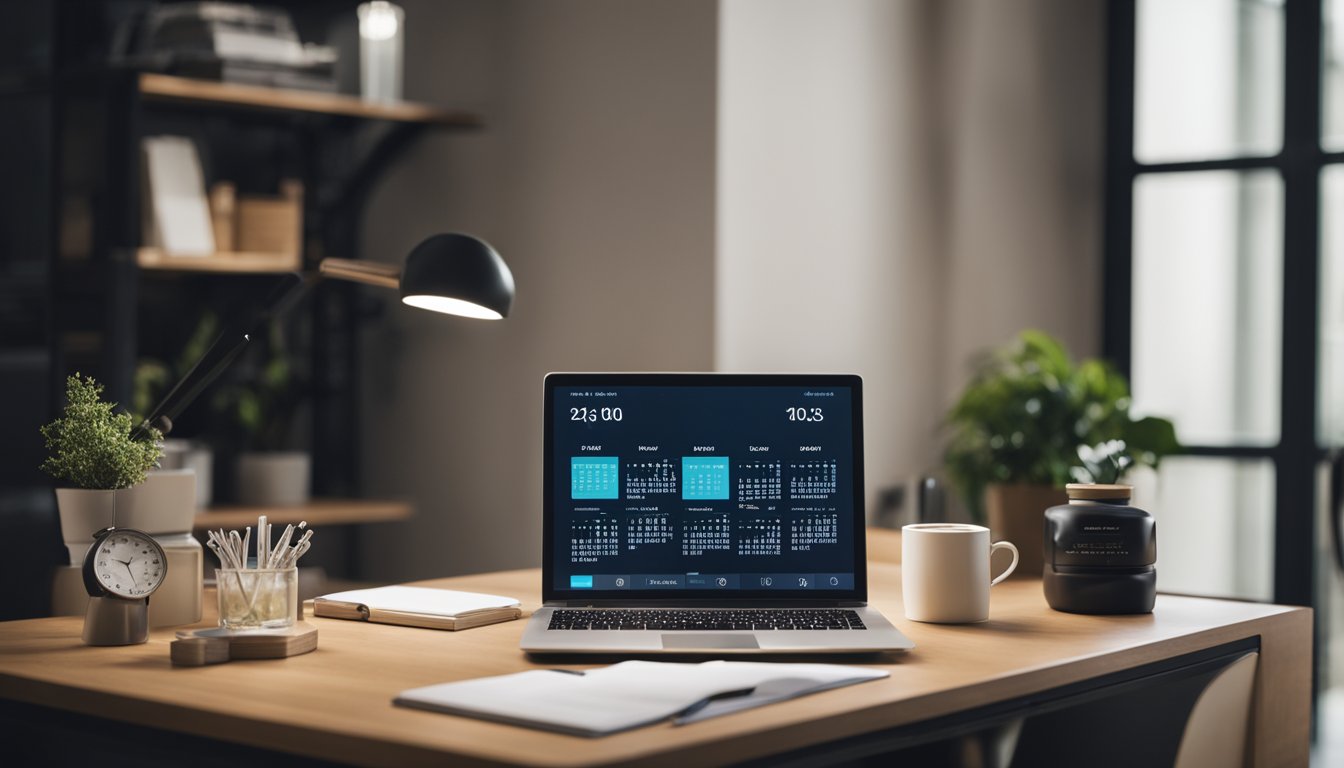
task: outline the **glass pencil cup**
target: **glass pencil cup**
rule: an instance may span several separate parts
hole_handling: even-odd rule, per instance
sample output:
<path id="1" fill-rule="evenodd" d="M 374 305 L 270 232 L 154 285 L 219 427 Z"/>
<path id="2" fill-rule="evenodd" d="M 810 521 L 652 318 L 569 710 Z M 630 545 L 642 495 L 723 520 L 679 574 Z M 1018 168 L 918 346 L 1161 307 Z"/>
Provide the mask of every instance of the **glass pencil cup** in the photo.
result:
<path id="1" fill-rule="evenodd" d="M 284 569 L 215 569 L 220 626 L 232 630 L 281 629 L 294 626 L 298 609 L 298 587 L 297 568 Z"/>

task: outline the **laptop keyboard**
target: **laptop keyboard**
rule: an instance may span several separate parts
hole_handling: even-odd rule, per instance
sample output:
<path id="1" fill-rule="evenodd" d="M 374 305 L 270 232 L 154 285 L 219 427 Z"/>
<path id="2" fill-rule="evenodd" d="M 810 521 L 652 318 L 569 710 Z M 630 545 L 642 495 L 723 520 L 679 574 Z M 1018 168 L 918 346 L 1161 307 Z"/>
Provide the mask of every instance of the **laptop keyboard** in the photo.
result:
<path id="1" fill-rule="evenodd" d="M 842 609 L 557 609 L 552 614 L 547 630 L 687 630 L 694 631 L 717 630 L 861 630 L 866 628 L 855 610 Z"/>

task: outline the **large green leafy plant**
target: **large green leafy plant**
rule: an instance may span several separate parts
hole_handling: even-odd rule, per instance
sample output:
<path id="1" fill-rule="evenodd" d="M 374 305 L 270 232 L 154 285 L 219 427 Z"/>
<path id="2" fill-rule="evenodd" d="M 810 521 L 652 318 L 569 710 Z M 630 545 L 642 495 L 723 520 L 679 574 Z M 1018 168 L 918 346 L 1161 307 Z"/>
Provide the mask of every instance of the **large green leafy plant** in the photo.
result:
<path id="1" fill-rule="evenodd" d="M 1131 400 L 1127 381 L 1109 363 L 1091 358 L 1075 364 L 1059 342 L 1041 331 L 1026 331 L 1011 345 L 987 357 L 947 417 L 952 435 L 944 458 L 952 481 L 957 486 L 974 516 L 981 517 L 983 489 L 993 482 L 1062 485 L 1072 480 L 1087 482 L 1116 482 L 1128 467 L 1139 465 L 1157 467 L 1162 458 L 1180 449 L 1172 422 L 1159 417 L 1134 418 L 1130 412 Z"/>
<path id="2" fill-rule="evenodd" d="M 144 481 L 148 470 L 155 466 L 162 454 L 160 444 L 163 435 L 156 429 L 147 428 L 144 436 L 132 437 L 132 418 L 128 413 L 114 413 L 114 405 L 100 399 L 104 387 L 92 378 L 75 375 L 67 378 L 67 403 L 61 417 L 40 428 L 50 455 L 40 467 L 57 479 L 83 489 L 112 490 L 130 487 Z"/>

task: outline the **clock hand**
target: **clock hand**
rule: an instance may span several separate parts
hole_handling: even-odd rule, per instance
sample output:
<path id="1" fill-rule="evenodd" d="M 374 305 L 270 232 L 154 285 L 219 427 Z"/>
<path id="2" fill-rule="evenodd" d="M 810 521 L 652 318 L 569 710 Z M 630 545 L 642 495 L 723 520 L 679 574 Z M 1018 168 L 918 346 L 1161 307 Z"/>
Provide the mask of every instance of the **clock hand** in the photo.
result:
<path id="1" fill-rule="evenodd" d="M 135 587 L 138 588 L 138 581 L 135 577 L 130 567 L 130 561 L 116 561 L 123 564 L 129 575 Z"/>

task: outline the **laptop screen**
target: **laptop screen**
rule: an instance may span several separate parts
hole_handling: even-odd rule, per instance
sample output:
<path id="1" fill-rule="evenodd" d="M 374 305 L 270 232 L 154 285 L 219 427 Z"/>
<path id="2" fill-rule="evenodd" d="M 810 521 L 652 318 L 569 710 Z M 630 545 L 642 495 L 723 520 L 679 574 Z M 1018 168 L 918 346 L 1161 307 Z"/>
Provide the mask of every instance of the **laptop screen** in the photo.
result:
<path id="1" fill-rule="evenodd" d="M 550 374 L 545 385 L 545 599 L 720 601 L 740 598 L 866 600 L 862 486 L 861 379 L 853 375 Z"/>

